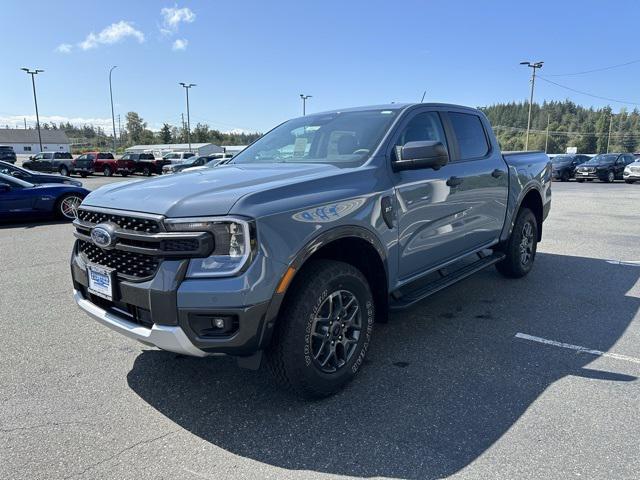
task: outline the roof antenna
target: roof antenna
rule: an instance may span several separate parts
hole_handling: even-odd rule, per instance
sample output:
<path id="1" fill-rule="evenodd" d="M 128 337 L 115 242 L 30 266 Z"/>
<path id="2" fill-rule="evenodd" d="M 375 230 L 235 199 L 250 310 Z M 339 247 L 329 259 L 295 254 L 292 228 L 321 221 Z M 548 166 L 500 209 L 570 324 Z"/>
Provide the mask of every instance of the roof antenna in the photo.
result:
<path id="1" fill-rule="evenodd" d="M 426 89 L 423 93 L 421 100 L 420 104 L 421 103 L 425 102 L 424 101 L 424 100 L 426 93 Z"/>

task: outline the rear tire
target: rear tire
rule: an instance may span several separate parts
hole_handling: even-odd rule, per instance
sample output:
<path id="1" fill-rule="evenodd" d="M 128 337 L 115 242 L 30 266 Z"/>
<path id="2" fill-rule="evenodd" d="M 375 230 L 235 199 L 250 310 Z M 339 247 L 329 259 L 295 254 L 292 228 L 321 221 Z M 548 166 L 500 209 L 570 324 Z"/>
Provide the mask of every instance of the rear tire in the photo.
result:
<path id="1" fill-rule="evenodd" d="M 85 172 L 81 172 L 80 175 L 83 178 L 87 178 L 88 174 Z"/>
<path id="2" fill-rule="evenodd" d="M 83 199 L 81 196 L 71 193 L 73 194 L 67 194 L 61 197 L 56 204 L 55 213 L 56 217 L 63 220 L 68 220 L 73 221 L 77 216 L 77 209 Z"/>
<path id="3" fill-rule="evenodd" d="M 511 278 L 519 278 L 524 276 L 529 273 L 533 265 L 537 248 L 537 243 L 539 227 L 535 216 L 531 210 L 527 208 L 522 208 L 519 212 L 514 225 L 511 235 L 502 250 L 506 255 L 505 259 L 497 263 L 496 267 L 499 272 L 505 276 Z"/>
<path id="4" fill-rule="evenodd" d="M 362 273 L 350 264 L 332 260 L 315 260 L 305 266 L 292 285 L 278 320 L 272 343 L 267 353 L 267 365 L 278 383 L 285 388 L 305 398 L 321 398 L 335 393 L 354 377 L 361 366 L 370 343 L 375 315 L 374 302 L 368 282 Z"/>
<path id="5" fill-rule="evenodd" d="M 66 166 L 62 166 L 61 168 L 60 166 L 59 173 L 63 176 L 70 176 L 70 174 L 68 169 Z"/>
<path id="6" fill-rule="evenodd" d="M 120 173 L 122 177 L 127 177 L 129 175 L 128 172 L 122 172 Z"/>
<path id="7" fill-rule="evenodd" d="M 110 177 L 114 174 L 109 166 L 105 166 L 104 170 L 103 171 L 103 175 L 106 177 Z"/>
<path id="8" fill-rule="evenodd" d="M 151 176 L 151 169 L 148 167 L 144 167 L 143 170 L 143 175 L 147 176 Z"/>

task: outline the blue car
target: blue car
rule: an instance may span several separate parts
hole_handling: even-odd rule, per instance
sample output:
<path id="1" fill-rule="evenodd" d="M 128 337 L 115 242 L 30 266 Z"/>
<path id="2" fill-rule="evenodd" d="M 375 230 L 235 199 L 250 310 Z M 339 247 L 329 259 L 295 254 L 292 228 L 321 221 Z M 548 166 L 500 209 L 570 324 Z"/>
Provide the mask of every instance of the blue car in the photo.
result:
<path id="1" fill-rule="evenodd" d="M 13 220 L 26 220 L 34 217 L 53 216 L 61 219 L 72 220 L 76 218 L 77 209 L 85 196 L 89 194 L 89 190 L 77 186 L 65 184 L 46 184 L 36 185 L 5 174 L 0 173 L 0 221 Z"/>

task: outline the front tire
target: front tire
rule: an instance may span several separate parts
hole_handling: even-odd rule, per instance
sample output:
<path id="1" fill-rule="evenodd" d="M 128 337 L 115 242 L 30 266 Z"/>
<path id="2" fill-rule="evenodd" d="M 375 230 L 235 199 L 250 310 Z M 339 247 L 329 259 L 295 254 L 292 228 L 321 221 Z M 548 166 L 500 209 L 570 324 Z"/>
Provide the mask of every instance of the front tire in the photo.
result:
<path id="1" fill-rule="evenodd" d="M 109 166 L 105 166 L 104 170 L 103 171 L 103 175 L 106 177 L 110 177 L 114 174 Z"/>
<path id="2" fill-rule="evenodd" d="M 625 180 L 625 183 L 630 184 L 632 184 L 636 181 L 634 180 Z"/>
<path id="3" fill-rule="evenodd" d="M 143 175 L 147 176 L 151 176 L 151 169 L 148 167 L 144 167 L 143 170 Z"/>
<path id="4" fill-rule="evenodd" d="M 537 248 L 537 243 L 539 227 L 535 216 L 531 210 L 527 208 L 522 208 L 519 212 L 511 234 L 502 251 L 506 254 L 506 258 L 497 263 L 496 267 L 499 272 L 505 276 L 511 278 L 520 278 L 529 273 L 533 265 Z"/>
<path id="5" fill-rule="evenodd" d="M 62 166 L 61 168 L 60 166 L 59 173 L 63 176 L 69 176 L 70 174 L 68 169 L 66 166 Z"/>
<path id="6" fill-rule="evenodd" d="M 332 260 L 314 260 L 303 269 L 295 280 L 278 321 L 271 346 L 267 353 L 267 365 L 279 384 L 305 398 L 321 398 L 335 393 L 354 377 L 363 363 L 371 338 L 375 316 L 374 301 L 368 282 L 362 273 L 350 264 Z"/>
<path id="7" fill-rule="evenodd" d="M 584 183 L 585 180 L 583 179 L 577 179 L 575 180 L 579 183 Z"/>
<path id="8" fill-rule="evenodd" d="M 607 174 L 605 181 L 607 183 L 613 183 L 615 180 L 615 174 L 613 171 L 609 171 Z"/>

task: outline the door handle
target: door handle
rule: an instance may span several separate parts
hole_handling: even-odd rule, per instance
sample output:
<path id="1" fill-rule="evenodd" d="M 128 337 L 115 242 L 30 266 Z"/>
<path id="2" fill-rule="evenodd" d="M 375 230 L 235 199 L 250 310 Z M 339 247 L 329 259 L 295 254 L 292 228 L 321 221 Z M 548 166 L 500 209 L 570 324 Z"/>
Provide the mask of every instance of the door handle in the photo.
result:
<path id="1" fill-rule="evenodd" d="M 460 185 L 463 181 L 463 178 L 452 176 L 446 181 L 446 185 L 451 187 L 455 187 Z"/>
<path id="2" fill-rule="evenodd" d="M 491 174 L 492 177 L 497 178 L 501 177 L 504 173 L 505 172 L 499 169 L 494 169 L 492 173 Z"/>

